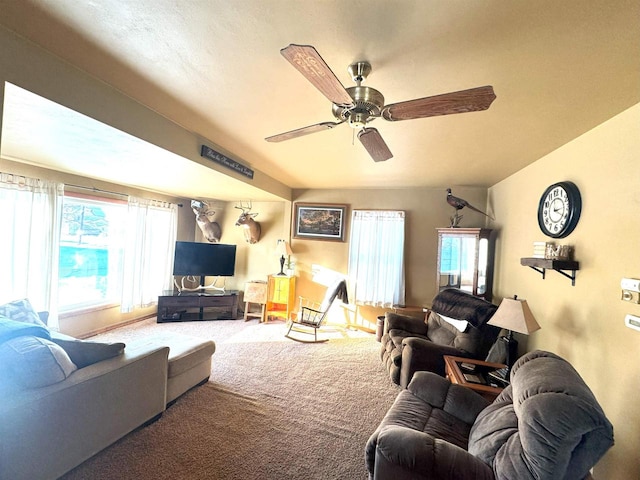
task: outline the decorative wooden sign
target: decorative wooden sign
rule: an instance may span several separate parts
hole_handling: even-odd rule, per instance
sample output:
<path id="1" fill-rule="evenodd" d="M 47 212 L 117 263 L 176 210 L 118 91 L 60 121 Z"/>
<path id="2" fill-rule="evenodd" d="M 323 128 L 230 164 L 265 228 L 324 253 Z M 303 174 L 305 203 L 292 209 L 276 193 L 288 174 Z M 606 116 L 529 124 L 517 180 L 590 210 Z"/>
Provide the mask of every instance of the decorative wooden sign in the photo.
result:
<path id="1" fill-rule="evenodd" d="M 233 170 L 253 180 L 254 171 L 246 166 L 236 161 L 229 158 L 223 154 L 216 151 L 205 145 L 202 145 L 201 150 L 201 156 L 205 158 L 209 159 L 223 166 Z"/>

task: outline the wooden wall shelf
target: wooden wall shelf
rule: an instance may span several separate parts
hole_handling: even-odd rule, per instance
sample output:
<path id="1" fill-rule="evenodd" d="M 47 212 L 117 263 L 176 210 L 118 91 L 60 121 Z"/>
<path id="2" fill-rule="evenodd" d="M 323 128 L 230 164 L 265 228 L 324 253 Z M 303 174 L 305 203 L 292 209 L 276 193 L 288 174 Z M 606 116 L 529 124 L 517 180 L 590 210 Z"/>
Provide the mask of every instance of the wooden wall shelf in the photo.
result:
<path id="1" fill-rule="evenodd" d="M 551 269 L 556 271 L 562 275 L 572 280 L 572 286 L 575 286 L 576 271 L 579 270 L 579 262 L 570 260 L 561 260 L 527 257 L 525 258 L 521 258 L 521 265 L 529 267 L 542 274 L 542 278 L 545 278 L 546 269 Z M 566 272 L 571 270 L 571 274 Z"/>

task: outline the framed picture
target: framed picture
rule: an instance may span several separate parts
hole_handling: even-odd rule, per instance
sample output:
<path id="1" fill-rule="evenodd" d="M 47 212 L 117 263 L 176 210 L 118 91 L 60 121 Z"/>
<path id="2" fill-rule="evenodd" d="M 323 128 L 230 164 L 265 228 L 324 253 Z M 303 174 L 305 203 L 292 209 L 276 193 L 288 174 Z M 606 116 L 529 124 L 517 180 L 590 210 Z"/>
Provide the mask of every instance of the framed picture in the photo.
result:
<path id="1" fill-rule="evenodd" d="M 333 204 L 296 203 L 294 214 L 294 238 L 316 240 L 344 241 L 345 235 L 345 218 L 347 210 L 347 205 Z"/>

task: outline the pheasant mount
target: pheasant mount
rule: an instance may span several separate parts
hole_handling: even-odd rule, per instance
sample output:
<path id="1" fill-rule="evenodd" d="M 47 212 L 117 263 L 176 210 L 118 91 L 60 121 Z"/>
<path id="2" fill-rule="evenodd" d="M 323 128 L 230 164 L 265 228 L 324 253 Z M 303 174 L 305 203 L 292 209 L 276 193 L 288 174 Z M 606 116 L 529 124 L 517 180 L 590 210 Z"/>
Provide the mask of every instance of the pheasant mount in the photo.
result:
<path id="1" fill-rule="evenodd" d="M 495 219 L 486 213 L 470 204 L 469 202 L 459 197 L 453 195 L 451 188 L 447 188 L 447 193 L 446 200 L 448 204 L 454 207 L 455 211 L 454 215 L 450 217 L 450 228 L 458 227 L 463 215 L 457 213 L 465 207 L 476 212 L 480 213 L 485 216 L 492 220 Z"/>

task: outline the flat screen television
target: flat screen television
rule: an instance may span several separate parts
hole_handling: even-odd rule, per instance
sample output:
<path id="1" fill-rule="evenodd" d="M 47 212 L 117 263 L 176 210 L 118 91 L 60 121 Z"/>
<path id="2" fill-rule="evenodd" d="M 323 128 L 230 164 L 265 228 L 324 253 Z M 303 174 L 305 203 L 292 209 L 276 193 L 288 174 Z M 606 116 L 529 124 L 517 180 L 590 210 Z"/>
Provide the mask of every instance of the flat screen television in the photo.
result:
<path id="1" fill-rule="evenodd" d="M 177 241 L 175 249 L 173 275 L 178 276 L 234 276 L 235 270 L 236 245 L 213 243 L 205 243 Z"/>

